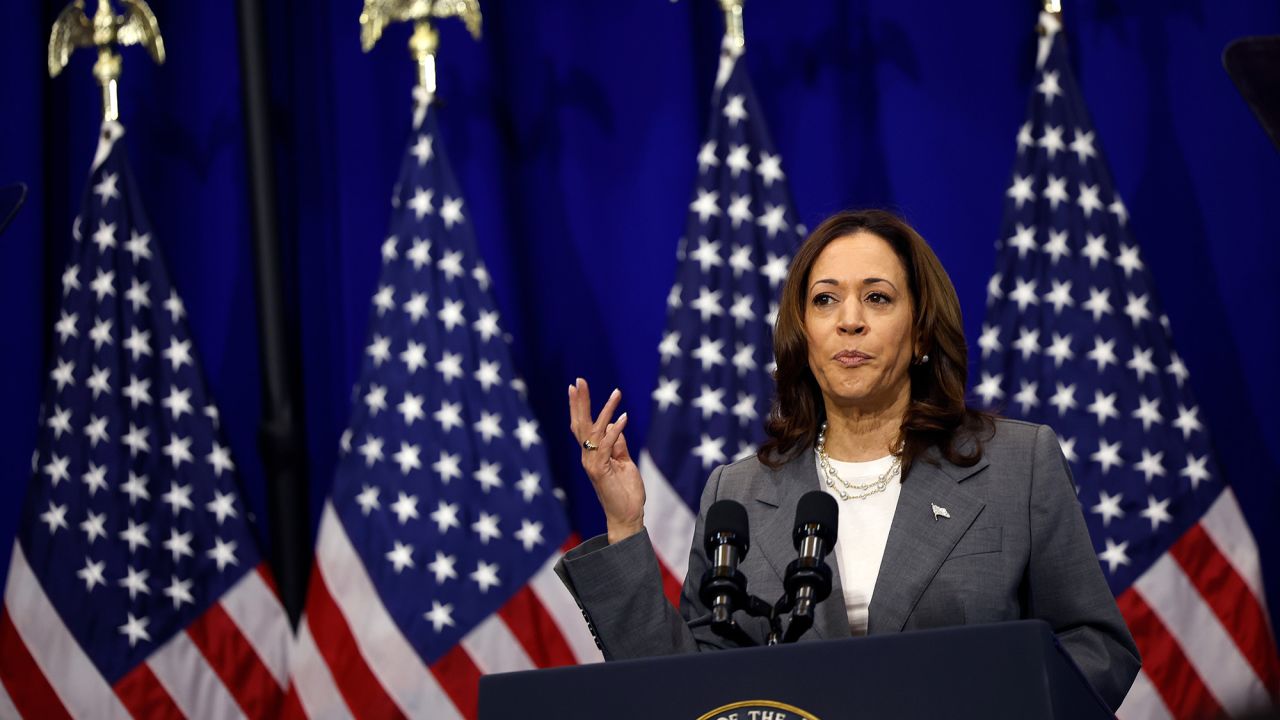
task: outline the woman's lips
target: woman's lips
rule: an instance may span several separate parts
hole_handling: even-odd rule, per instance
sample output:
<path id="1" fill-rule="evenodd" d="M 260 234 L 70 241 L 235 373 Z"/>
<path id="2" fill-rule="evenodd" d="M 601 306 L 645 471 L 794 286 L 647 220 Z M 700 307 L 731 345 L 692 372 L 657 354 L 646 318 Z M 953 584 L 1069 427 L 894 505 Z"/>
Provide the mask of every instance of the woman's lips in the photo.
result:
<path id="1" fill-rule="evenodd" d="M 872 360 L 870 356 L 858 351 L 842 351 L 834 356 L 834 360 L 843 367 L 852 368 L 858 367 Z"/>

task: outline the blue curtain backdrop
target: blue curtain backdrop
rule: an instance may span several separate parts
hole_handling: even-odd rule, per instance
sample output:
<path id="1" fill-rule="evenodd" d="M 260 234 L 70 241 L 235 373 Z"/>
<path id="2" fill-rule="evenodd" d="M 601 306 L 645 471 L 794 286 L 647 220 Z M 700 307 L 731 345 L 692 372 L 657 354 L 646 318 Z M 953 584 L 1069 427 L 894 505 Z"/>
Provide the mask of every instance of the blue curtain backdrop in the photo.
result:
<path id="1" fill-rule="evenodd" d="M 601 391 L 624 389 L 631 447 L 643 447 L 664 312 L 706 120 L 722 22 L 714 0 L 485 1 L 484 40 L 474 43 L 457 22 L 441 26 L 439 119 L 498 299 L 576 527 L 584 537 L 602 530 L 602 521 L 567 428 L 564 387 L 580 374 Z M 1273 2 L 1066 0 L 1065 26 L 1078 75 L 1146 261 L 1150 265 L 1219 455 L 1260 544 L 1273 618 L 1280 616 L 1280 378 L 1273 368 L 1280 351 L 1280 160 L 1219 64 L 1224 45 L 1240 36 L 1280 33 L 1280 6 Z M 959 290 L 971 343 L 980 328 L 1003 200 L 1032 78 L 1037 2 L 751 1 L 746 6 L 747 61 L 803 220 L 811 226 L 833 210 L 856 206 L 887 206 L 903 211 L 931 242 Z M 393 183 L 410 124 L 414 69 L 406 52 L 407 28 L 392 28 L 371 55 L 359 50 L 359 0 L 280 0 L 265 7 L 279 212 L 289 318 L 300 350 L 313 520 L 327 491 L 363 347 Z M 176 286 L 187 301 L 191 326 L 252 507 L 264 519 L 264 477 L 256 441 L 260 383 L 235 4 L 152 0 L 170 56 L 157 68 L 137 48 L 126 50 L 121 100 L 133 168 Z M 2 238 L 0 272 L 0 571 L 4 570 L 29 470 L 60 273 L 96 140 L 100 98 L 84 51 L 56 81 L 45 74 L 49 26 L 63 4 L 27 2 L 0 9 L 0 184 L 21 180 L 32 186 L 26 208 Z"/>

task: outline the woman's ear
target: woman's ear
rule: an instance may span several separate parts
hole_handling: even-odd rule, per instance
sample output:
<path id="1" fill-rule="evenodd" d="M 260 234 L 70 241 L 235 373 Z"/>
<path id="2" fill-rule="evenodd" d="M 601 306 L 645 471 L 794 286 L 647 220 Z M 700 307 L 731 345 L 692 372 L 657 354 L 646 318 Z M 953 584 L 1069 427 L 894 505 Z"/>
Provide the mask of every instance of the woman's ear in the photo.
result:
<path id="1" fill-rule="evenodd" d="M 918 365 L 923 363 L 923 359 L 932 352 L 931 343 L 927 342 L 925 338 L 918 335 L 913 343 L 912 358 L 912 365 Z"/>

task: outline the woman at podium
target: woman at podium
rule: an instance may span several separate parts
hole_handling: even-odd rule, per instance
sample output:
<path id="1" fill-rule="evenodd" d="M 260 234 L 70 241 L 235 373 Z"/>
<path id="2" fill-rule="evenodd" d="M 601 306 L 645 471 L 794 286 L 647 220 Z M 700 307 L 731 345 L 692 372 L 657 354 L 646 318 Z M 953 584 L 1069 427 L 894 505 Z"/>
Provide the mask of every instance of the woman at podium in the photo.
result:
<path id="1" fill-rule="evenodd" d="M 1056 434 L 1046 426 L 996 418 L 965 406 L 967 359 L 958 298 L 948 275 L 922 237 L 902 219 L 881 210 L 837 213 L 815 229 L 797 252 L 782 290 L 774 339 L 776 393 L 766 428 L 768 438 L 755 456 L 714 469 L 706 482 L 678 612 L 664 598 L 658 562 L 645 529 L 645 484 L 626 446 L 626 413 L 614 419 L 622 398 L 615 390 L 593 418 L 587 382 L 579 380 L 568 389 L 571 428 L 606 518 L 607 532 L 567 553 L 556 570 L 578 601 L 608 660 L 731 647 L 733 642 L 709 630 L 698 585 L 710 562 L 701 542 L 708 508 L 717 501 L 732 499 L 747 509 L 751 548 L 738 567 L 753 594 L 769 600 L 782 594 L 785 565 L 796 557 L 791 526 L 801 495 L 820 489 L 834 497 L 839 509 L 837 542 L 827 560 L 833 574 L 832 593 L 815 611 L 813 628 L 799 639 L 805 641 L 1032 618 L 1043 619 L 1098 692 L 1114 709 L 1122 701 L 1140 666 L 1138 652 L 1099 568 Z M 736 614 L 743 631 L 763 645 L 768 622 Z"/>

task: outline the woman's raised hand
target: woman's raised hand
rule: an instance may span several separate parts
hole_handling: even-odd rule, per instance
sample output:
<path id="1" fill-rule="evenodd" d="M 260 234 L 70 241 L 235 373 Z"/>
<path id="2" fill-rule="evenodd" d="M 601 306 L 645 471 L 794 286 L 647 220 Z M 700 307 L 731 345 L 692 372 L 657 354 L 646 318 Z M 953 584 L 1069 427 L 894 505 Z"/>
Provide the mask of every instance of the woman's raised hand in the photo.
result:
<path id="1" fill-rule="evenodd" d="M 644 529 L 645 490 L 638 468 L 629 454 L 623 431 L 627 423 L 627 414 L 623 413 L 615 422 L 610 422 L 621 401 L 621 392 L 615 389 L 596 418 L 592 421 L 589 389 L 585 380 L 579 378 L 568 389 L 570 428 L 579 444 L 582 464 L 593 485 L 606 517 L 609 543 L 615 543 Z"/>

